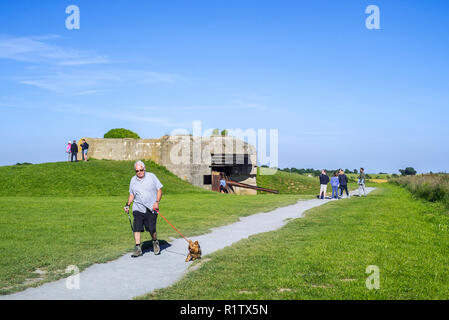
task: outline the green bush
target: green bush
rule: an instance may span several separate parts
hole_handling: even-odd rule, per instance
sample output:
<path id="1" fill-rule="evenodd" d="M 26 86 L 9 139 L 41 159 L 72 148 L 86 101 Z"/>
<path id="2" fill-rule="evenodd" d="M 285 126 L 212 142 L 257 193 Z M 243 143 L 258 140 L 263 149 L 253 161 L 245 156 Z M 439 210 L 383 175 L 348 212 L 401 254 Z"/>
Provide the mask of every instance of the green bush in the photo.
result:
<path id="1" fill-rule="evenodd" d="M 416 175 L 417 171 L 412 167 L 408 167 L 404 169 L 399 169 L 399 173 L 400 172 L 402 176 L 412 175 Z"/>
<path id="2" fill-rule="evenodd" d="M 130 130 L 122 128 L 115 128 L 117 129 L 112 129 L 105 134 L 104 137 L 105 138 L 129 138 L 140 139 L 140 136 L 136 133 Z"/>
<path id="3" fill-rule="evenodd" d="M 406 188 L 414 194 L 419 197 L 432 202 L 440 201 L 444 203 L 449 206 L 449 175 L 444 174 L 440 175 L 432 174 L 425 174 L 427 175 L 409 176 L 404 176 L 393 180 L 393 182 Z"/>

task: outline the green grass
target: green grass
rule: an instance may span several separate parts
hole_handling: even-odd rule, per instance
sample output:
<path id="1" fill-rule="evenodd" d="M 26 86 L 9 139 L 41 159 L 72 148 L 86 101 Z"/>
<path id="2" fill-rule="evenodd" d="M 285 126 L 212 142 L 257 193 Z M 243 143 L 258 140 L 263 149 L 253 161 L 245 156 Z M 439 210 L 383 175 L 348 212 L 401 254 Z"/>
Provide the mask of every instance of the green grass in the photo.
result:
<path id="1" fill-rule="evenodd" d="M 131 250 L 133 246 L 133 240 L 127 216 L 122 209 L 128 195 L 129 181 L 133 174 L 133 162 L 97 161 L 90 161 L 86 163 L 61 163 L 0 167 L 0 242 L 0 294 L 6 294 L 67 276 L 64 269 L 70 265 L 77 265 L 81 270 L 93 264 L 104 262 L 114 259 Z M 211 228 L 237 221 L 240 217 L 260 212 L 273 210 L 277 207 L 295 203 L 302 196 L 298 195 L 266 195 L 248 196 L 228 195 L 211 192 L 195 187 L 179 179 L 164 168 L 148 162 L 146 167 L 156 174 L 164 185 L 164 193 L 160 207 L 161 212 L 184 234 L 189 237 L 208 232 Z M 163 219 L 158 219 L 158 239 L 169 241 L 171 237 L 180 237 Z M 40 281 L 34 272 L 38 269 L 47 271 Z M 143 240 L 149 240 L 149 234 L 145 233 Z"/>
<path id="2" fill-rule="evenodd" d="M 73 197 L 96 196 L 112 196 L 128 194 L 130 178 L 135 174 L 132 161 L 120 161 L 94 160 L 86 162 L 79 162 L 75 163 L 67 162 L 47 163 L 30 165 L 0 166 L 0 196 L 69 196 Z M 145 161 L 147 169 L 157 175 L 164 185 L 164 194 L 192 193 L 207 193 L 207 191 L 192 185 L 180 179 L 165 168 L 151 161 Z"/>
<path id="3" fill-rule="evenodd" d="M 146 299 L 332 299 L 449 299 L 449 273 L 447 267 L 449 263 L 449 214 L 443 205 L 414 199 L 408 191 L 393 185 L 383 184 L 366 198 L 353 197 L 347 200 L 335 201 L 308 211 L 305 218 L 293 220 L 280 230 L 254 236 L 203 258 L 198 269 L 189 273 L 184 279 L 169 288 L 158 290 L 144 297 Z M 366 269 L 369 265 L 378 265 L 380 274 L 380 290 L 367 290 L 365 283 L 367 278 Z"/>
<path id="4" fill-rule="evenodd" d="M 273 175 L 264 175 L 260 174 L 260 168 L 258 168 L 257 181 L 257 186 L 271 189 L 278 190 L 280 194 L 296 194 L 314 196 L 319 194 L 320 187 L 319 178 L 317 177 L 309 177 L 308 175 L 278 171 Z M 353 177 L 348 180 L 348 188 L 350 191 L 358 188 L 357 182 L 357 178 Z M 328 183 L 327 195 L 331 195 L 332 191 L 332 187 Z M 378 185 L 374 183 L 368 182 L 366 185 L 370 187 Z M 266 194 L 266 192 L 258 191 L 258 194 Z M 328 174 L 330 179 L 331 175 Z"/>
<path id="5" fill-rule="evenodd" d="M 436 202 L 442 202 L 449 208 L 449 174 L 423 174 L 425 175 L 406 176 L 400 177 L 392 180 L 392 182 L 404 187 L 418 197 L 429 201 Z"/>
<path id="6" fill-rule="evenodd" d="M 319 193 L 319 182 L 318 178 L 309 177 L 294 173 L 289 173 L 281 171 L 277 171 L 274 175 L 266 175 L 260 174 L 260 168 L 258 168 L 257 181 L 257 185 L 261 187 L 278 190 L 282 194 L 301 194 L 314 195 Z M 266 192 L 260 191 L 258 193 L 264 193 Z"/>

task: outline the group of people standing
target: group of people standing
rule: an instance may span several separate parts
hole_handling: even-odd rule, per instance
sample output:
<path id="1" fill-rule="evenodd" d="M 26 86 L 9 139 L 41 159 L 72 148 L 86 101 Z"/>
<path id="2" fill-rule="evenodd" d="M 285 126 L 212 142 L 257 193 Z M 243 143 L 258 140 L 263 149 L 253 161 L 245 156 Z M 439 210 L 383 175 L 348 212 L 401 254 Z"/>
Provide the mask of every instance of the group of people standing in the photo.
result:
<path id="1" fill-rule="evenodd" d="M 332 178 L 329 178 L 325 169 L 323 169 L 319 177 L 320 181 L 320 193 L 318 198 L 323 199 L 326 197 L 327 186 L 330 182 L 332 189 L 332 198 L 339 199 L 343 196 L 343 191 L 345 191 L 347 197 L 350 198 L 350 195 L 348 191 L 348 179 L 346 175 L 342 169 L 334 172 Z M 365 177 L 364 168 L 360 168 L 360 171 L 358 179 L 359 192 L 359 196 L 362 196 L 362 190 L 365 197 L 366 197 L 365 182 Z M 340 189 L 340 196 L 338 193 L 338 189 Z"/>
<path id="2" fill-rule="evenodd" d="M 75 158 L 75 162 L 78 162 L 78 158 L 77 160 L 79 149 L 76 140 L 71 141 L 69 140 L 67 145 L 66 148 L 66 152 L 68 155 L 68 160 L 66 161 L 70 161 L 73 162 Z M 82 139 L 82 144 L 80 145 L 82 150 L 82 160 L 84 161 L 88 161 L 88 153 L 89 145 L 85 139 Z"/>

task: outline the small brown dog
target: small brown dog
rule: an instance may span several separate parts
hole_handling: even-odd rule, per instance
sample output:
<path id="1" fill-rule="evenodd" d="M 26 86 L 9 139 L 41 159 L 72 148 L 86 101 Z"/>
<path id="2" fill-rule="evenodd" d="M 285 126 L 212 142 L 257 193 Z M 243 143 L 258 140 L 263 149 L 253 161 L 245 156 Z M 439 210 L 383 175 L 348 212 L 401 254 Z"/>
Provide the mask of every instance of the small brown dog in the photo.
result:
<path id="1" fill-rule="evenodd" d="M 189 244 L 188 247 L 189 253 L 185 261 L 188 262 L 191 260 L 193 261 L 197 259 L 201 259 L 201 249 L 198 241 L 193 242 L 192 240 L 189 240 Z"/>

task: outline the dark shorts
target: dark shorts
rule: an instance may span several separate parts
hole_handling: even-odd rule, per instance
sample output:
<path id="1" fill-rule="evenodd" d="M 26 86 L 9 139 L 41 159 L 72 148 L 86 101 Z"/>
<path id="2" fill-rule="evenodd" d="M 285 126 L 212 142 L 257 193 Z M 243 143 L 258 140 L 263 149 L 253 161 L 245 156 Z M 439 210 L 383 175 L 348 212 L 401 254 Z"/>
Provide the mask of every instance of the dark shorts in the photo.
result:
<path id="1" fill-rule="evenodd" d="M 145 230 L 150 232 L 151 236 L 155 231 L 156 233 L 157 214 L 152 213 L 148 208 L 145 213 L 137 211 L 133 211 L 133 215 L 134 219 L 133 224 L 133 230 L 136 232 L 143 232 L 145 226 Z"/>

